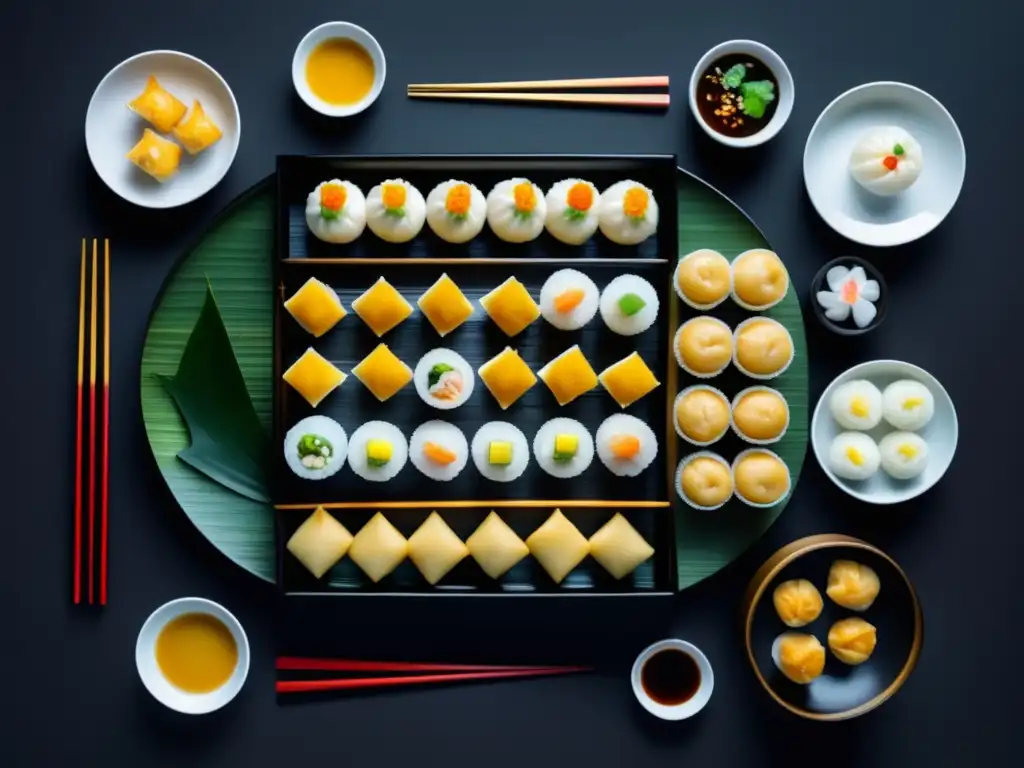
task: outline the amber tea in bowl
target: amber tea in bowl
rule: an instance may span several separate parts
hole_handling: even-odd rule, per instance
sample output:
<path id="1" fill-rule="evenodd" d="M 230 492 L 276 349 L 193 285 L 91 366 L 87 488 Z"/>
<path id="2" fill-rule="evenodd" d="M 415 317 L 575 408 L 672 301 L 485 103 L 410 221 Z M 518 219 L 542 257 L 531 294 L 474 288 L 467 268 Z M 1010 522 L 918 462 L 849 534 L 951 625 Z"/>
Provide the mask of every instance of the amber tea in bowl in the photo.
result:
<path id="1" fill-rule="evenodd" d="M 386 73 L 386 65 L 382 49 L 374 37 L 361 27 L 345 22 L 328 22 L 309 32 L 298 45 L 293 58 L 292 73 L 294 87 L 302 100 L 313 109 L 327 116 L 342 117 L 356 114 L 364 110 L 375 101 L 383 86 Z"/>

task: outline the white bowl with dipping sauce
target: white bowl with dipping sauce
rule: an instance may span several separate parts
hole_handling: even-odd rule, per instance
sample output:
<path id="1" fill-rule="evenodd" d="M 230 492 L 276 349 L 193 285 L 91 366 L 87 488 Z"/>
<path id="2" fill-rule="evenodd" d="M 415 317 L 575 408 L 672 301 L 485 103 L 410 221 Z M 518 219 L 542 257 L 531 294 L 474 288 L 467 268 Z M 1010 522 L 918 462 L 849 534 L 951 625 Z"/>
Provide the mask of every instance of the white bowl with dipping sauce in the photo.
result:
<path id="1" fill-rule="evenodd" d="M 929 233 L 943 221 L 955 204 L 964 181 L 966 164 L 966 149 L 957 124 L 940 102 L 921 89 L 900 82 L 873 82 L 856 87 L 840 95 L 825 108 L 810 131 L 804 150 L 803 171 L 806 189 L 812 203 L 824 221 L 839 234 L 854 242 L 875 247 L 888 247 L 908 243 Z M 848 166 L 851 153 L 859 138 L 873 127 L 898 126 L 911 134 L 922 147 L 922 173 L 910 187 L 895 195 L 883 197 L 864 190 L 851 176 Z"/>
<path id="2" fill-rule="evenodd" d="M 879 505 L 895 504 L 910 500 L 924 493 L 940 481 L 951 463 L 958 443 L 958 419 L 951 397 L 938 380 L 924 369 L 907 362 L 895 360 L 876 360 L 853 366 L 835 378 L 824 391 L 815 408 L 811 419 L 810 434 L 813 453 L 825 474 L 843 491 L 859 501 Z M 928 461 L 922 473 L 914 478 L 903 480 L 893 478 L 880 468 L 868 480 L 850 480 L 838 476 L 830 467 L 829 452 L 833 441 L 839 433 L 847 431 L 836 422 L 830 410 L 830 402 L 834 392 L 841 385 L 854 380 L 867 380 L 884 392 L 887 385 L 900 380 L 911 380 L 923 384 L 930 392 L 934 401 L 934 413 L 929 422 L 916 432 L 928 443 Z M 878 443 L 887 434 L 897 431 L 883 419 L 877 426 L 865 433 Z"/>
<path id="3" fill-rule="evenodd" d="M 325 23 L 313 29 L 301 40 L 293 56 L 292 69 L 293 84 L 298 95 L 309 107 L 323 115 L 331 117 L 345 117 L 357 114 L 365 110 L 378 98 L 386 79 L 386 62 L 382 48 L 374 37 L 363 28 L 352 23 L 335 21 Z M 359 45 L 369 54 L 374 70 L 372 86 L 367 94 L 357 102 L 341 104 L 332 103 L 323 99 L 315 93 L 308 82 L 306 69 L 309 58 L 317 47 L 328 40 L 349 40 Z"/>
<path id="4" fill-rule="evenodd" d="M 783 59 L 773 50 L 764 44 L 751 40 L 738 39 L 724 42 L 710 49 L 700 59 L 692 72 L 689 84 L 689 101 L 692 114 L 705 133 L 718 142 L 730 147 L 745 148 L 757 146 L 768 141 L 781 131 L 791 114 L 795 100 L 795 93 L 793 77 Z M 777 104 L 774 113 L 764 126 L 751 135 L 739 137 L 729 136 L 717 131 L 706 121 L 699 108 L 697 94 L 701 77 L 718 59 L 735 54 L 746 54 L 756 59 L 770 70 L 778 85 L 776 96 Z"/>
<path id="5" fill-rule="evenodd" d="M 138 636 L 135 653 L 137 669 L 144 685 L 155 698 L 170 709 L 185 714 L 204 714 L 212 712 L 228 704 L 240 691 L 247 677 L 250 660 L 249 644 L 242 626 L 232 614 L 219 604 L 202 598 L 186 597 L 167 602 L 152 613 L 143 625 Z M 191 693 L 172 684 L 163 673 L 158 662 L 156 650 L 157 640 L 164 628 L 172 621 L 186 614 L 205 614 L 219 621 L 231 633 L 237 652 L 237 659 L 233 670 L 227 680 L 214 690 L 204 693 Z"/>
<path id="6" fill-rule="evenodd" d="M 204 195 L 221 181 L 233 163 L 240 142 L 241 122 L 237 101 L 226 81 L 208 64 L 188 54 L 169 50 L 154 50 L 132 56 L 114 67 L 98 84 L 88 106 L 85 125 L 86 148 L 94 169 L 108 187 L 125 200 L 145 208 L 164 209 L 184 205 Z M 198 100 L 206 112 L 222 131 L 221 139 L 195 157 L 182 150 L 180 169 L 177 174 L 160 184 L 125 157 L 142 137 L 144 128 L 156 129 L 129 109 L 128 104 L 142 93 L 151 75 L 156 77 L 160 84 L 185 104 L 191 110 L 194 100 Z M 175 141 L 172 135 L 157 134 Z"/>
<path id="7" fill-rule="evenodd" d="M 714 686 L 713 670 L 707 658 L 695 645 L 679 639 L 665 639 L 650 645 L 640 653 L 632 667 L 631 682 L 635 696 L 642 706 L 653 715 L 663 720 L 676 721 L 686 719 L 695 715 L 703 709 L 711 698 Z M 648 665 L 653 659 L 673 659 L 665 654 L 680 654 L 686 657 L 685 664 L 692 664 L 693 680 L 683 679 L 676 681 L 654 678 L 658 670 Z M 669 687 L 674 681 L 683 684 L 679 690 L 678 703 L 666 703 L 657 699 L 648 689 L 660 688 L 658 682 Z M 649 682 L 644 673 L 649 673 L 653 676 Z M 668 671 L 670 667 L 664 667 L 662 671 Z"/>

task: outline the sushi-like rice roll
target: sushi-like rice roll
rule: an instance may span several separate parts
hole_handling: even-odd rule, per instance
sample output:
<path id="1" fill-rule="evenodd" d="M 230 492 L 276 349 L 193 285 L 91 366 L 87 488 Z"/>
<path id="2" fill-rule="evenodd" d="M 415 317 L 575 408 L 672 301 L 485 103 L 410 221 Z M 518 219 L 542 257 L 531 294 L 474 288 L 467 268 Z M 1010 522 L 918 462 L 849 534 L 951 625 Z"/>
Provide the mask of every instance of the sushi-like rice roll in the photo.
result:
<path id="1" fill-rule="evenodd" d="M 467 464 L 469 456 L 469 448 L 466 438 L 460 429 L 454 425 L 440 420 L 433 420 L 421 424 L 411 435 L 409 448 L 411 461 L 416 468 L 430 479 L 441 482 L 453 480 Z"/>
<path id="2" fill-rule="evenodd" d="M 599 307 L 601 315 L 609 329 L 618 334 L 626 336 L 636 335 L 645 331 L 653 325 L 657 317 L 659 309 L 659 300 L 657 292 L 647 280 L 636 275 L 626 274 L 615 278 L 606 286 L 601 295 Z"/>
<path id="3" fill-rule="evenodd" d="M 426 204 L 422 195 L 413 185 L 402 179 L 389 179 L 371 189 L 366 198 L 366 215 L 367 225 L 380 239 L 394 243 L 404 243 L 416 237 L 422 229 L 426 218 Z"/>
<path id="4" fill-rule="evenodd" d="M 324 416 L 314 415 L 302 419 L 287 432 L 284 441 L 284 456 L 289 467 L 297 476 L 309 480 L 320 480 L 330 477 L 339 471 L 345 463 L 348 452 L 349 443 L 344 429 L 334 420 Z"/>
<path id="5" fill-rule="evenodd" d="M 426 202 L 426 216 L 427 222 L 436 235 L 445 241 L 456 244 L 468 242 L 480 233 L 487 219 L 487 204 L 483 195 L 477 187 L 464 181 L 449 180 L 439 184 L 428 194 Z"/>
<path id="6" fill-rule="evenodd" d="M 636 417 L 626 414 L 612 414 L 598 428 L 595 439 L 597 455 L 604 465 L 614 474 L 621 477 L 635 477 L 645 470 L 656 458 L 658 451 L 658 440 L 649 426 Z"/>
<path id="7" fill-rule="evenodd" d="M 462 356 L 451 350 L 443 348 L 436 348 L 425 354 L 416 365 L 413 378 L 417 393 L 424 402 L 435 408 L 446 410 L 457 408 L 468 400 L 474 390 L 475 376 L 473 369 Z"/>
<path id="8" fill-rule="evenodd" d="M 602 233 L 614 242 L 623 245 L 635 245 L 641 243 L 656 232 L 658 226 L 659 210 L 653 192 L 647 187 L 635 181 L 627 180 L 612 185 L 602 193 L 599 212 L 599 223 Z"/>
<path id="9" fill-rule="evenodd" d="M 590 322 L 597 312 L 599 302 L 600 292 L 593 280 L 585 274 L 575 269 L 562 269 L 552 274 L 542 286 L 540 294 L 540 309 L 543 316 L 549 323 L 560 330 L 571 331 L 578 330 Z"/>
<path id="10" fill-rule="evenodd" d="M 599 223 L 600 194 L 591 182 L 578 179 L 567 179 L 555 183 L 547 194 L 545 225 L 551 235 L 564 243 L 571 245 L 580 245 L 586 242 L 597 230 Z"/>
<path id="11" fill-rule="evenodd" d="M 366 225 L 366 200 L 361 190 L 351 182 L 334 179 L 320 184 L 308 195 L 305 211 L 306 220 L 310 230 L 317 238 L 325 242 L 341 244 L 353 241 L 361 235 Z"/>
<path id="12" fill-rule="evenodd" d="M 408 445 L 402 432 L 393 424 L 382 421 L 371 421 L 365 423 L 355 430 L 349 442 L 349 463 L 354 473 L 368 482 L 387 482 L 394 478 L 404 466 L 408 457 Z"/>
<path id="13" fill-rule="evenodd" d="M 476 432 L 471 444 L 471 454 L 475 465 L 482 476 L 496 482 L 512 482 L 521 476 L 528 467 L 530 449 L 527 439 L 521 430 L 509 422 L 493 421 L 485 424 Z"/>
<path id="14" fill-rule="evenodd" d="M 576 420 L 557 416 L 543 424 L 534 437 L 533 452 L 539 466 L 547 473 L 557 478 L 564 479 L 574 478 L 584 472 L 592 462 L 595 450 L 593 438 L 583 424 Z"/>
<path id="15" fill-rule="evenodd" d="M 487 196 L 487 220 L 495 235 L 506 242 L 521 243 L 533 240 L 540 235 L 544 228 L 547 209 L 546 199 L 541 189 L 525 178 L 514 178 L 499 182 Z"/>

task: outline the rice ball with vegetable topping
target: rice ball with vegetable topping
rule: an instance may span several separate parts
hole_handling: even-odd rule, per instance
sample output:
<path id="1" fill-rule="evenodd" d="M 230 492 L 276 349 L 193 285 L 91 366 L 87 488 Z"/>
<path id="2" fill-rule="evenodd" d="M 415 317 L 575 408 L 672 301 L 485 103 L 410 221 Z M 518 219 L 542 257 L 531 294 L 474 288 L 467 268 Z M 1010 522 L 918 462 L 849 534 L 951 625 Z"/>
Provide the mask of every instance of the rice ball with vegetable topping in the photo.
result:
<path id="1" fill-rule="evenodd" d="M 482 476 L 489 480 L 497 482 L 512 482 L 521 476 L 528 467 L 530 450 L 526 437 L 520 429 L 511 423 L 502 421 L 494 421 L 483 424 L 473 438 L 470 451 L 475 465 Z"/>
<path id="2" fill-rule="evenodd" d="M 469 460 L 469 447 L 463 432 L 453 424 L 438 420 L 433 420 L 421 424 L 413 433 L 410 439 L 410 458 L 414 466 L 430 479 L 441 482 L 452 481 L 462 470 Z"/>
<path id="3" fill-rule="evenodd" d="M 334 420 L 324 416 L 314 415 L 301 420 L 287 432 L 284 441 L 284 455 L 289 468 L 299 477 L 309 480 L 320 480 L 331 476 L 338 472 L 345 463 L 348 452 L 349 443 L 344 429 Z"/>
<path id="4" fill-rule="evenodd" d="M 408 445 L 402 432 L 393 424 L 382 421 L 371 421 L 365 423 L 355 430 L 349 442 L 349 463 L 354 473 L 365 480 L 372 482 L 387 482 L 394 478 L 404 466 L 408 457 Z"/>
<path id="5" fill-rule="evenodd" d="M 659 299 L 656 291 L 649 281 L 636 275 L 626 274 L 615 278 L 606 286 L 601 295 L 599 305 L 601 315 L 609 329 L 618 334 L 626 336 L 636 335 L 649 329 L 656 320 L 659 309 Z"/>
<path id="6" fill-rule="evenodd" d="M 473 392 L 475 376 L 472 368 L 462 356 L 451 350 L 443 348 L 437 348 L 425 354 L 416 365 L 413 378 L 417 393 L 424 402 L 437 409 L 446 410 L 457 408 L 466 402 Z"/>

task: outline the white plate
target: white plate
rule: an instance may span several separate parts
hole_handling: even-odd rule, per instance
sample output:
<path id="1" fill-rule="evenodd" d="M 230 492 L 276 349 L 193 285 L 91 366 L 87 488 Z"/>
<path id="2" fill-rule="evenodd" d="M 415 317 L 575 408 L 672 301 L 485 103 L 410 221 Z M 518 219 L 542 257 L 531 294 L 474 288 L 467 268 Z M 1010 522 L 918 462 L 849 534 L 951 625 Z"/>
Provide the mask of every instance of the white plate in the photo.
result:
<path id="1" fill-rule="evenodd" d="M 895 246 L 918 239 L 934 229 L 947 215 L 957 200 L 965 176 L 966 154 L 963 139 L 952 116 L 934 97 L 916 87 L 896 82 L 876 82 L 859 86 L 842 94 L 826 107 L 812 128 L 806 143 L 803 163 L 806 188 L 814 207 L 829 226 L 848 239 L 869 246 Z M 889 125 L 902 127 L 914 136 L 922 146 L 924 169 L 915 184 L 899 195 L 883 197 L 869 193 L 854 181 L 847 169 L 849 157 L 858 138 L 871 127 Z"/>
<path id="2" fill-rule="evenodd" d="M 195 57 L 175 51 L 159 50 L 141 53 L 120 63 L 107 74 L 96 88 L 88 107 L 85 130 L 87 151 L 98 176 L 119 196 L 137 205 L 149 208 L 170 208 L 180 206 L 199 198 L 220 182 L 232 164 L 239 144 L 241 124 L 237 103 L 227 83 L 213 68 Z M 144 127 L 152 127 L 126 105 L 142 92 L 150 75 L 155 75 L 162 85 L 190 108 L 196 98 L 221 129 L 224 136 L 215 144 L 194 158 L 183 150 L 179 174 L 161 184 L 127 160 L 126 155 L 142 136 Z"/>
<path id="3" fill-rule="evenodd" d="M 893 360 L 876 360 L 852 367 L 834 379 L 825 390 L 815 408 L 811 423 L 811 442 L 815 457 L 827 476 L 847 494 L 864 502 L 883 505 L 903 502 L 923 494 L 940 480 L 952 461 L 958 441 L 958 421 L 953 403 L 949 395 L 936 378 L 923 369 L 909 363 Z M 916 431 L 927 441 L 929 450 L 927 466 L 920 476 L 909 480 L 896 480 L 880 469 L 867 481 L 856 481 L 840 478 L 831 471 L 828 460 L 829 448 L 836 435 L 844 431 L 833 419 L 828 405 L 832 394 L 839 385 L 855 379 L 866 379 L 882 390 L 889 384 L 897 380 L 908 379 L 920 382 L 929 389 L 934 399 L 935 409 L 933 417 L 925 427 Z M 879 425 L 866 433 L 877 442 L 886 434 L 896 430 L 883 420 Z"/>
<path id="4" fill-rule="evenodd" d="M 250 661 L 250 653 L 247 637 L 240 623 L 231 613 L 217 603 L 202 598 L 186 597 L 168 602 L 152 613 L 143 625 L 138 636 L 135 653 L 137 669 L 144 685 L 155 698 L 169 708 L 185 714 L 205 714 L 221 708 L 231 701 L 241 689 L 247 677 Z M 187 613 L 208 613 L 221 621 L 230 631 L 237 645 L 238 659 L 234 672 L 225 684 L 212 692 L 201 694 L 188 693 L 172 685 L 162 674 L 156 661 L 155 648 L 157 637 L 170 620 Z"/>

